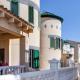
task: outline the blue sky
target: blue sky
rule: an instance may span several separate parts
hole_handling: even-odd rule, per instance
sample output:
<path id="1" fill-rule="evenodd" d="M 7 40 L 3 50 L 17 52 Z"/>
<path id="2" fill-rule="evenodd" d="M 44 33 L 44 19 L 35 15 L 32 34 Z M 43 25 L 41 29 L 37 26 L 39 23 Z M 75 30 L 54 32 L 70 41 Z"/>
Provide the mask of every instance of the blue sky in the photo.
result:
<path id="1" fill-rule="evenodd" d="M 80 41 L 80 0 L 41 0 L 41 11 L 46 11 L 51 12 L 62 17 L 64 20 L 63 24 L 62 25 L 62 38 L 65 39 L 73 40 Z"/>

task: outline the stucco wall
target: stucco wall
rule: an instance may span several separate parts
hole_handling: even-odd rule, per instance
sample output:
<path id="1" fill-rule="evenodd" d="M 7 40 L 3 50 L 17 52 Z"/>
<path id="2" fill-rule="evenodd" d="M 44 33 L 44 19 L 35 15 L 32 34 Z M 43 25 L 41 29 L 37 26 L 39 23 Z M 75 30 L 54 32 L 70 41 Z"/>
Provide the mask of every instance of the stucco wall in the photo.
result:
<path id="1" fill-rule="evenodd" d="M 51 35 L 55 37 L 56 36 L 61 37 L 61 22 L 59 20 L 52 18 L 54 19 L 50 18 L 46 19 L 42 18 L 41 30 L 40 37 L 40 69 L 42 70 L 46 69 L 50 69 L 49 60 L 52 60 L 54 58 L 58 60 L 62 59 L 61 58 L 61 49 L 58 49 L 50 48 L 50 39 L 49 35 Z M 51 27 L 52 24 L 53 27 Z M 46 23 L 46 28 L 45 26 Z"/>

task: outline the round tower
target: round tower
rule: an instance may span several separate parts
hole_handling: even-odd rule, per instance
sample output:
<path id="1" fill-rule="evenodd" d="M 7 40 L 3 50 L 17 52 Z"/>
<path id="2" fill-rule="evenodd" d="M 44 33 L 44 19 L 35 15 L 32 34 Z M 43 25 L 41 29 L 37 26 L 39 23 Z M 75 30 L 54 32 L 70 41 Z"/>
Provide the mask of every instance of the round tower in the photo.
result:
<path id="1" fill-rule="evenodd" d="M 50 69 L 50 66 L 49 61 L 53 59 L 54 58 L 58 60 L 62 59 L 61 58 L 61 25 L 63 21 L 64 20 L 60 17 L 54 14 L 47 12 L 43 13 L 41 15 L 41 25 L 40 40 L 40 70 Z"/>

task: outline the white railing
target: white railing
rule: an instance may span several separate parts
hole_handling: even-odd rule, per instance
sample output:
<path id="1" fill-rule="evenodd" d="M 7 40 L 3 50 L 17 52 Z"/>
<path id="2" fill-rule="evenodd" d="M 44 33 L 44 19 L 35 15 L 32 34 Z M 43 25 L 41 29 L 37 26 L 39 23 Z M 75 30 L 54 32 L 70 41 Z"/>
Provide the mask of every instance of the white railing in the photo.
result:
<path id="1" fill-rule="evenodd" d="M 25 72 L 26 72 L 26 66 L 24 65 L 20 66 L 4 66 L 0 67 L 0 75 L 13 74 L 19 74 Z"/>
<path id="2" fill-rule="evenodd" d="M 4 75 L 0 76 L 0 80 L 76 80 L 77 78 L 77 68 L 75 67 L 76 68 L 72 67 L 74 68 L 64 68 L 56 70 L 55 71 L 51 69 L 49 70 L 41 71 L 33 72 L 29 72 L 16 75 Z"/>

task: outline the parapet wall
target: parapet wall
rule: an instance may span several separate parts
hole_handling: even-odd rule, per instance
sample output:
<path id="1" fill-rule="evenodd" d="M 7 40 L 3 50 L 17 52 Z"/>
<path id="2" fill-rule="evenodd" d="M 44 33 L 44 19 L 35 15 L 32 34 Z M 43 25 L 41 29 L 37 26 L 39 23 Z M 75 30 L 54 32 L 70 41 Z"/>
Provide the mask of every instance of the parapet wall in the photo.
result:
<path id="1" fill-rule="evenodd" d="M 77 68 L 63 68 L 61 69 L 53 71 L 55 70 L 47 70 L 43 71 L 31 72 L 24 73 L 17 75 L 4 75 L 0 76 L 0 80 L 76 80 L 77 78 Z"/>

